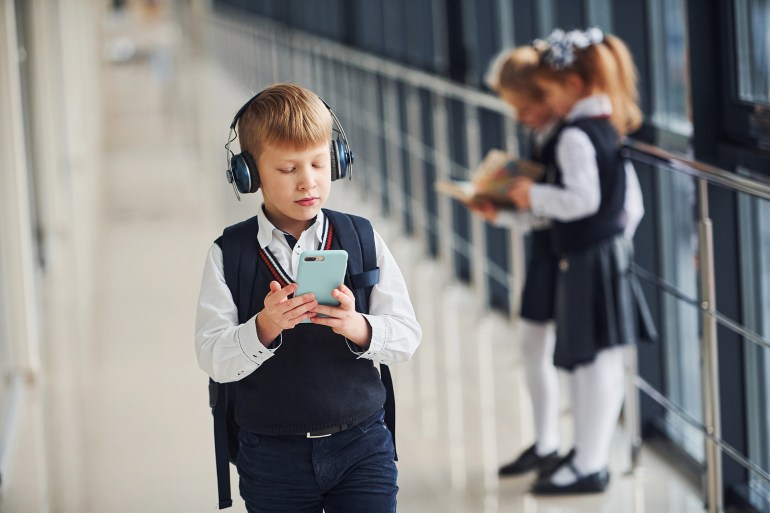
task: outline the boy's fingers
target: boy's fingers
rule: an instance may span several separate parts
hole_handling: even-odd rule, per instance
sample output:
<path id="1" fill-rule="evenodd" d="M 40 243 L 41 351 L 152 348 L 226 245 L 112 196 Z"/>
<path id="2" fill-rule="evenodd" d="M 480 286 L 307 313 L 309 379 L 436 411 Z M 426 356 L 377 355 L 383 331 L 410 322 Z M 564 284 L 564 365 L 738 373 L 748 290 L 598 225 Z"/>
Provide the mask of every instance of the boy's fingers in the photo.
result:
<path id="1" fill-rule="evenodd" d="M 351 290 L 343 283 L 336 289 L 339 291 L 340 291 L 345 294 L 348 295 L 352 296 L 353 294 Z"/>
<path id="2" fill-rule="evenodd" d="M 270 291 L 267 295 L 275 298 L 276 302 L 280 302 L 286 300 L 288 296 L 295 292 L 297 287 L 297 283 L 292 283 L 282 288 L 281 288 L 279 283 L 276 281 L 270 281 Z"/>
<path id="3" fill-rule="evenodd" d="M 332 292 L 333 297 L 339 301 L 340 301 L 340 306 L 347 307 L 354 306 L 355 300 L 353 296 L 351 291 L 343 284 L 337 289 Z"/>

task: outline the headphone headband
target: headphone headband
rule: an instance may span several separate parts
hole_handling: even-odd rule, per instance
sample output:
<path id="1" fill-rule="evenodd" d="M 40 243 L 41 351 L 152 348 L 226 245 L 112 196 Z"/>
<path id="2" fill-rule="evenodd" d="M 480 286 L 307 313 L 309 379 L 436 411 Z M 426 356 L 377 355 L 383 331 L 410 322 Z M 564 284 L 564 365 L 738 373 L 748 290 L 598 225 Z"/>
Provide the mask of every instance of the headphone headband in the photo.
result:
<path id="1" fill-rule="evenodd" d="M 244 151 L 236 155 L 230 149 L 230 145 L 238 135 L 236 127 L 240 118 L 248 108 L 265 90 L 263 90 L 251 97 L 236 113 L 230 125 L 230 134 L 225 145 L 228 166 L 226 172 L 227 181 L 233 186 L 236 197 L 240 201 L 240 193 L 247 193 L 256 192 L 259 187 L 259 178 L 255 160 L 248 152 Z M 332 181 L 342 178 L 352 179 L 352 172 L 354 157 L 344 130 L 338 118 L 327 102 L 318 95 L 319 99 L 330 112 L 333 123 L 332 130 L 337 132 L 337 137 L 331 141 L 331 149 Z"/>

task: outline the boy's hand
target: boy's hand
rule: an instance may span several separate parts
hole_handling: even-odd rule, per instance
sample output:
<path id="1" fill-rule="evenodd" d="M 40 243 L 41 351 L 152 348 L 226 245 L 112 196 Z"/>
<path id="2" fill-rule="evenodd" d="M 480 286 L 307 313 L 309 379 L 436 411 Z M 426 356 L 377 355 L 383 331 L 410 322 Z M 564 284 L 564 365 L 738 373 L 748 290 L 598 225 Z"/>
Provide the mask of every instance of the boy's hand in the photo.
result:
<path id="1" fill-rule="evenodd" d="M 311 293 L 289 299 L 288 296 L 296 292 L 297 284 L 293 283 L 281 288 L 277 281 L 270 281 L 270 291 L 265 297 L 263 309 L 256 318 L 257 333 L 261 343 L 267 346 L 272 343 L 279 334 L 285 329 L 290 329 L 294 327 L 301 321 L 307 318 L 312 318 L 315 314 L 312 310 L 319 305 Z"/>
<path id="2" fill-rule="evenodd" d="M 531 210 L 530 194 L 529 194 L 533 183 L 532 179 L 528 177 L 519 177 L 515 178 L 509 191 L 509 197 L 519 211 Z"/>
<path id="3" fill-rule="evenodd" d="M 332 291 L 332 296 L 339 301 L 340 305 L 335 307 L 318 304 L 312 311 L 317 314 L 323 314 L 329 317 L 323 317 L 316 315 L 310 318 L 312 323 L 331 327 L 334 332 L 343 336 L 361 348 L 366 349 L 371 341 L 371 327 L 362 314 L 355 310 L 355 297 L 349 288 L 342 284 L 336 289 Z"/>

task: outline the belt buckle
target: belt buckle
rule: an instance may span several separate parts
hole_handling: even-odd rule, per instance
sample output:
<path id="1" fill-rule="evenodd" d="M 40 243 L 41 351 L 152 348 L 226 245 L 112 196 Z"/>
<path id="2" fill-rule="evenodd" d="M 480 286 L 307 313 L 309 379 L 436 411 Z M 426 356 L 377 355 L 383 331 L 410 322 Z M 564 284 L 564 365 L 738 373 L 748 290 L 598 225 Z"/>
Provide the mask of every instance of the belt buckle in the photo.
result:
<path id="1" fill-rule="evenodd" d="M 307 432 L 306 434 L 306 438 L 310 439 L 323 438 L 331 436 L 332 433 L 321 434 L 319 435 L 315 435 L 310 432 Z"/>

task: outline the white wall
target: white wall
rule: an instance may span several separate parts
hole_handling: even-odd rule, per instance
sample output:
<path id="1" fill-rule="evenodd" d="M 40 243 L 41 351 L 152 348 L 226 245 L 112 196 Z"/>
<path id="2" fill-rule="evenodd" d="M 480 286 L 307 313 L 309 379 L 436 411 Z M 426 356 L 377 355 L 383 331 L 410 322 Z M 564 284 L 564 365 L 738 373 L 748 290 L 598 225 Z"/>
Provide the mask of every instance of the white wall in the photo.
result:
<path id="1" fill-rule="evenodd" d="M 3 353 L 11 356 L 0 368 L 6 374 L 0 394 L 0 510 L 7 513 L 86 512 L 87 410 L 82 401 L 86 350 L 91 341 L 92 284 L 94 221 L 101 160 L 100 28 L 106 3 L 93 0 L 48 1 L 42 0 L 0 0 L 0 113 L 0 195 L 0 282 L 4 285 L 0 293 L 5 322 L 0 331 Z M 28 75 L 25 83 L 19 69 L 25 65 Z M 23 33 L 22 52 L 16 41 Z"/>

